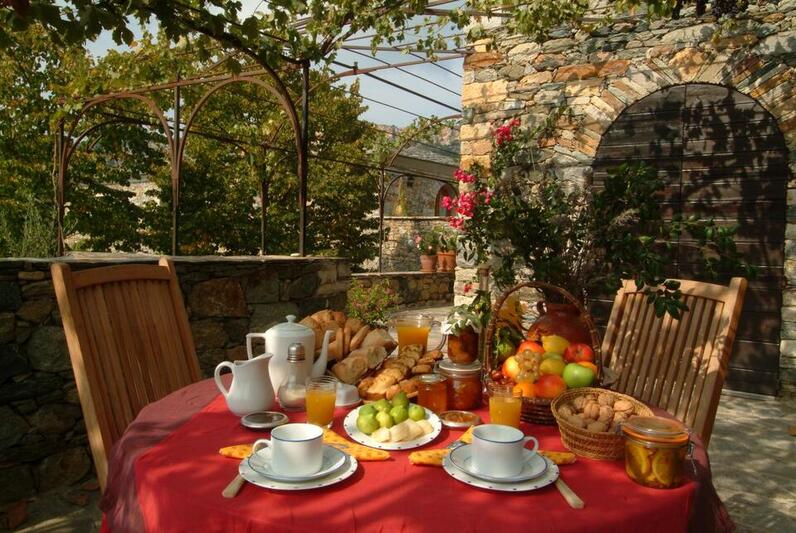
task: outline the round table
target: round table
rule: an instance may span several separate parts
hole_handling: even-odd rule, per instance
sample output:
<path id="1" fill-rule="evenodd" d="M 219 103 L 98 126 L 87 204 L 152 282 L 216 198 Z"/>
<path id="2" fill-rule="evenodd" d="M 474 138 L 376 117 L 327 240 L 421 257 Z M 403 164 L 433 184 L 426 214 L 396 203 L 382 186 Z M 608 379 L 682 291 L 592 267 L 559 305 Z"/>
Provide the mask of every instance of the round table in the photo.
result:
<path id="1" fill-rule="evenodd" d="M 239 461 L 219 455 L 218 449 L 232 444 L 250 443 L 268 433 L 246 429 L 228 410 L 211 379 L 188 386 L 144 408 L 113 449 L 110 458 L 108 483 L 101 505 L 105 514 L 104 531 L 197 531 L 362 532 L 529 531 L 639 531 L 654 532 L 732 530 L 732 523 L 712 488 L 707 457 L 700 443 L 696 442 L 695 467 L 688 482 L 671 491 L 646 488 L 633 483 L 625 474 L 623 461 L 595 461 L 579 458 L 575 464 L 561 466 L 561 477 L 585 502 L 584 510 L 571 509 L 554 486 L 526 493 L 498 493 L 471 487 L 449 477 L 441 467 L 411 465 L 407 451 L 392 451 L 390 461 L 360 462 L 358 471 L 350 478 L 332 487 L 300 492 L 278 492 L 246 484 L 235 499 L 224 499 L 220 492 L 237 474 Z M 537 437 L 543 450 L 564 450 L 556 427 L 522 424 L 525 433 Z M 443 429 L 441 436 L 421 449 L 442 448 L 460 436 L 462 431 Z M 346 437 L 341 421 L 349 410 L 336 409 L 333 430 Z M 290 414 L 291 421 L 304 421 L 304 413 Z M 487 411 L 480 409 L 481 418 L 488 420 Z"/>

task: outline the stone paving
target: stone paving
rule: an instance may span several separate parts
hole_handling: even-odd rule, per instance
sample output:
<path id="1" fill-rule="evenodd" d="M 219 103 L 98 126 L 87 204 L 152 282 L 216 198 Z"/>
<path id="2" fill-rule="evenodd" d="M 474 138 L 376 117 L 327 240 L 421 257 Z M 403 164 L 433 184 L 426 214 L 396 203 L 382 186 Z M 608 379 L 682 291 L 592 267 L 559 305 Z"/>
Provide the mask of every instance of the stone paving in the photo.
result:
<path id="1" fill-rule="evenodd" d="M 726 392 L 721 398 L 709 451 L 715 485 L 740 532 L 775 532 L 796 531 L 796 437 L 789 435 L 789 429 L 796 424 L 796 399 L 766 399 Z M 97 530 L 101 519 L 101 514 L 97 507 L 98 493 L 92 492 L 88 504 L 82 507 L 70 502 L 69 492 L 55 491 L 40 496 L 29 504 L 30 516 L 19 531 L 31 533 L 80 533 Z M 425 309 L 439 318 L 444 318 L 448 308 Z"/>

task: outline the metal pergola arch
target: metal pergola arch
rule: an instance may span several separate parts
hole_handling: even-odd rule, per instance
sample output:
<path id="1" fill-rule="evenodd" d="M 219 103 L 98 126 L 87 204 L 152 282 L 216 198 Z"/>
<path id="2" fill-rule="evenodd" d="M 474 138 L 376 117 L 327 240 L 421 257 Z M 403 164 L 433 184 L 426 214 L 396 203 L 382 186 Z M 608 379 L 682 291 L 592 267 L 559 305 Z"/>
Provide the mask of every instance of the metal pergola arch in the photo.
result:
<path id="1" fill-rule="evenodd" d="M 295 148 L 298 162 L 300 218 L 299 225 L 299 255 L 305 255 L 304 243 L 306 231 L 306 171 L 308 151 L 307 141 L 308 107 L 309 94 L 315 87 L 310 88 L 308 63 L 302 69 L 301 121 L 299 121 L 289 94 L 285 95 L 285 85 L 280 79 L 279 88 L 264 80 L 260 76 L 279 77 L 276 72 L 258 68 L 235 74 L 214 74 L 182 79 L 178 75 L 174 81 L 86 98 L 83 106 L 72 119 L 67 130 L 67 117 L 59 121 L 55 160 L 57 218 L 56 223 L 58 255 L 63 255 L 65 248 L 64 222 L 69 163 L 81 142 L 91 134 L 108 125 L 126 122 L 145 124 L 125 117 L 112 117 L 77 133 L 78 126 L 87 113 L 101 104 L 121 100 L 135 100 L 143 103 L 156 118 L 167 140 L 171 173 L 172 201 L 171 253 L 175 255 L 179 253 L 178 231 L 179 225 L 179 200 L 182 162 L 189 133 L 195 132 L 192 128 L 195 118 L 213 94 L 230 85 L 242 83 L 251 83 L 267 90 L 277 101 L 288 116 L 294 134 Z M 381 256 L 383 236 L 383 212 L 385 195 L 397 178 L 385 186 L 386 172 L 407 145 L 429 126 L 460 117 L 456 114 L 438 119 L 432 117 L 427 125 L 415 132 L 375 169 L 380 171 L 379 211 L 380 221 L 379 268 L 381 271 Z M 326 81 L 331 82 L 345 77 L 371 73 L 375 71 L 460 58 L 466 54 L 461 51 L 436 51 L 444 56 L 390 64 L 380 60 L 384 64 L 360 69 L 355 63 L 349 70 L 333 73 Z M 185 86 L 214 83 L 200 98 L 194 106 L 185 124 L 181 124 L 181 88 Z M 166 114 L 148 94 L 165 90 L 174 90 L 173 126 L 170 127 Z M 452 181 L 413 172 L 402 174 L 449 183 Z M 265 190 L 261 186 L 261 199 L 263 207 L 261 231 L 265 232 Z M 237 139 L 217 138 L 222 141 L 240 145 Z M 282 129 L 281 125 L 271 137 L 271 144 Z M 223 59 L 211 67 L 209 71 L 217 70 Z M 411 93 L 432 102 L 436 101 L 415 92 Z M 270 142 L 264 141 L 261 147 L 270 149 Z M 264 247 L 264 236 L 261 237 L 261 253 Z M 365 167 L 357 163 L 340 161 Z"/>

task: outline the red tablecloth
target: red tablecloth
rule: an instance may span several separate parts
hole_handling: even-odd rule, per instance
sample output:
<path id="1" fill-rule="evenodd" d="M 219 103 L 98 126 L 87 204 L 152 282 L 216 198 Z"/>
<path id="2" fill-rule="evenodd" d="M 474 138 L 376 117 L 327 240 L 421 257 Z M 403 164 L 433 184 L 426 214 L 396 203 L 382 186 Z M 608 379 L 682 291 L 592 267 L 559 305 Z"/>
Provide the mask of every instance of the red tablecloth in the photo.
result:
<path id="1" fill-rule="evenodd" d="M 572 510 L 553 486 L 523 494 L 496 493 L 467 486 L 449 477 L 442 468 L 412 466 L 408 460 L 408 452 L 392 452 L 391 460 L 383 462 L 361 462 L 357 474 L 337 485 L 307 492 L 279 492 L 246 485 L 235 499 L 223 499 L 220 492 L 237 473 L 238 461 L 218 455 L 219 447 L 252 441 L 265 434 L 241 427 L 239 419 L 227 410 L 223 399 L 204 381 L 146 408 L 114 449 L 111 461 L 109 483 L 103 502 L 108 529 L 115 531 L 317 531 L 410 532 L 526 531 L 661 531 L 712 530 L 732 527 L 710 484 L 706 457 L 700 447 L 697 459 L 704 459 L 694 479 L 674 490 L 648 489 L 635 484 L 625 475 L 623 462 L 604 462 L 581 459 L 575 464 L 561 467 L 562 477 L 587 505 L 583 510 Z M 538 438 L 542 449 L 563 450 L 556 427 L 524 425 L 523 431 Z M 428 448 L 444 447 L 462 432 L 445 430 Z M 333 429 L 344 435 L 342 419 L 348 411 L 337 410 Z M 290 417 L 295 421 L 303 421 L 303 414 Z M 199 408 L 204 399 L 210 402 Z"/>

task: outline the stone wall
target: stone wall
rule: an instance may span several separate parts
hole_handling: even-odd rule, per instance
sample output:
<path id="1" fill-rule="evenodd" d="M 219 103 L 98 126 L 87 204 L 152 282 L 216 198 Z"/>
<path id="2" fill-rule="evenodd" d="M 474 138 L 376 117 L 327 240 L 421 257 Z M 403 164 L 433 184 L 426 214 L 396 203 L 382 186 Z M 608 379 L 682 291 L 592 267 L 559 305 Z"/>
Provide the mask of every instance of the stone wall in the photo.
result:
<path id="1" fill-rule="evenodd" d="M 4 260 L 0 261 L 0 506 L 61 486 L 71 485 L 93 477 L 91 459 L 79 401 L 49 271 L 51 260 Z M 207 376 L 220 360 L 245 358 L 245 334 L 251 331 L 263 331 L 289 314 L 304 315 L 326 307 L 344 308 L 350 280 L 348 260 L 329 258 L 251 257 L 178 257 L 175 261 L 201 366 Z M 141 256 L 126 258 L 64 258 L 76 270 L 128 262 L 154 262 L 156 258 Z"/>
<path id="2" fill-rule="evenodd" d="M 453 302 L 454 273 L 389 272 L 391 273 L 365 273 L 352 275 L 353 280 L 361 282 L 365 287 L 371 286 L 373 282 L 387 280 L 391 289 L 395 291 L 398 296 L 398 307 L 404 308 L 409 307 L 426 307 L 451 305 Z"/>
<path id="3" fill-rule="evenodd" d="M 414 239 L 416 235 L 430 230 L 437 227 L 447 227 L 447 221 L 446 217 L 421 216 L 393 217 L 384 217 L 385 238 L 382 250 L 382 270 L 386 272 L 406 272 L 419 271 L 420 267 L 419 253 L 415 245 Z"/>
<path id="4" fill-rule="evenodd" d="M 416 177 L 405 177 L 397 180 L 387 192 L 385 199 L 385 214 L 391 216 L 399 215 L 396 211 L 400 192 L 402 187 L 405 194 L 405 212 L 400 216 L 436 216 L 435 203 L 437 195 L 443 185 L 438 181 Z"/>
<path id="5" fill-rule="evenodd" d="M 552 31 L 551 38 L 542 44 L 508 33 L 496 19 L 488 23 L 488 37 L 473 44 L 473 52 L 465 60 L 462 96 L 463 116 L 468 117 L 460 128 L 462 165 L 466 169 L 475 162 L 489 167 L 491 147 L 490 129 L 510 118 L 519 117 L 524 128 L 538 125 L 563 105 L 568 111 L 555 125 L 555 135 L 544 143 L 541 162 L 562 177 L 586 181 L 603 134 L 626 107 L 665 87 L 687 83 L 707 83 L 727 86 L 751 97 L 775 117 L 789 147 L 791 177 L 796 168 L 796 0 L 773 0 L 766 2 L 750 2 L 748 9 L 729 24 L 708 14 L 698 18 L 692 5 L 676 20 L 649 21 L 644 17 L 617 16 L 610 25 L 581 30 L 562 28 Z M 780 375 L 784 391 L 796 392 L 796 203 L 796 181 L 789 184 L 785 251 L 787 287 L 784 293 Z M 464 300 L 463 283 L 471 279 L 473 272 L 465 269 L 457 270 L 456 299 Z M 605 6 L 605 0 L 594 4 Z"/>

